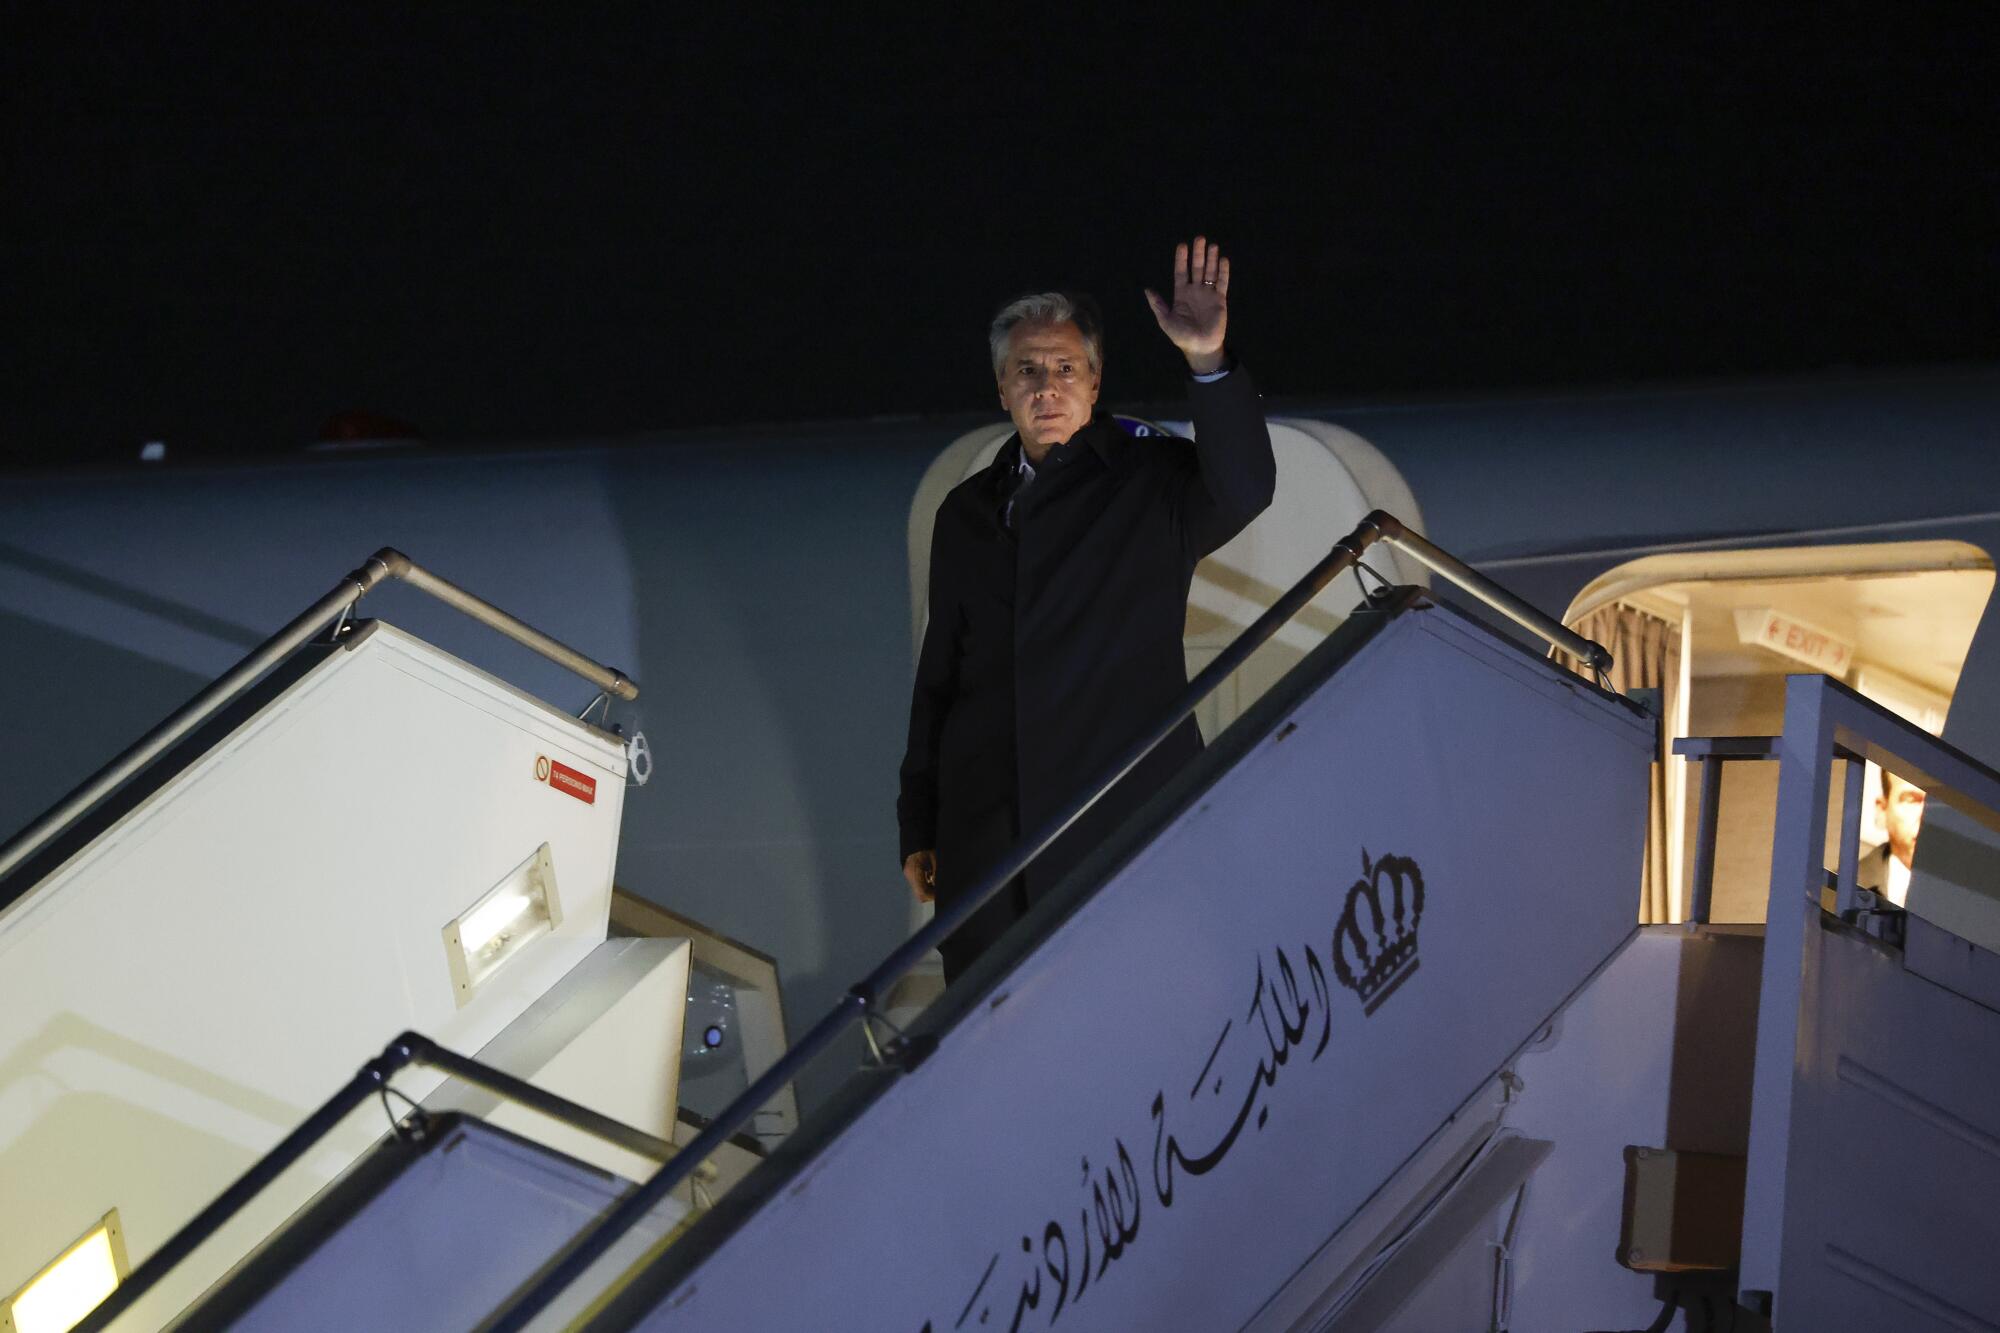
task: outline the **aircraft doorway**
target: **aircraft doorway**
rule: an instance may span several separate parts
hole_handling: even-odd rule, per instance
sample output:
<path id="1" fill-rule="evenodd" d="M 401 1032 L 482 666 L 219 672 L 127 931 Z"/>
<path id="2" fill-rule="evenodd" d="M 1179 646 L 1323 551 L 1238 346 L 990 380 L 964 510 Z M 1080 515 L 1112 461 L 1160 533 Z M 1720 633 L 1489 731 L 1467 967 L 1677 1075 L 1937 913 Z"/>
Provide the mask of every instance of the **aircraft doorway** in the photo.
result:
<path id="1" fill-rule="evenodd" d="M 1962 541 L 1925 541 L 1679 553 L 1645 557 L 1612 569 L 1588 585 L 1571 604 L 1564 623 L 1612 647 L 1620 689 L 1658 688 L 1662 697 L 1666 759 L 1658 769 L 1639 920 L 1683 921 L 1689 903 L 1695 805 L 1690 765 L 1670 752 L 1672 740 L 1689 736 L 1774 735 L 1782 731 L 1785 676 L 1811 672 L 1833 675 L 1865 696 L 1936 734 L 1941 731 L 1967 652 L 1996 580 L 1988 554 Z M 1712 921 L 1761 922 L 1765 915 L 1778 773 L 1774 764 L 1734 764 L 1726 767 L 1717 840 Z M 1883 843 L 1887 833 L 1875 800 L 1864 800 L 1863 848 Z M 1879 792 L 1879 773 L 1870 765 L 1868 796 Z M 1829 835 L 1839 828 L 1837 782 Z"/>

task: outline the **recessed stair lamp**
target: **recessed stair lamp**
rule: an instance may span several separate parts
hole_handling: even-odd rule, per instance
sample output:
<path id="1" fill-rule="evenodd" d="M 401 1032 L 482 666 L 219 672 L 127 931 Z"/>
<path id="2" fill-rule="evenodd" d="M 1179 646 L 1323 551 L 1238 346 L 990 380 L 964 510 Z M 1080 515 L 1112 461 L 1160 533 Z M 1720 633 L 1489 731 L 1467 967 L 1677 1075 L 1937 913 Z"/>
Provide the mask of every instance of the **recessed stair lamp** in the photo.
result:
<path id="1" fill-rule="evenodd" d="M 98 1306 L 119 1284 L 129 1271 L 122 1231 L 115 1208 L 0 1305 L 0 1331 L 7 1333 L 66 1333 Z"/>
<path id="2" fill-rule="evenodd" d="M 561 923 L 562 917 L 549 844 L 543 843 L 530 858 L 517 867 L 442 931 L 457 1005 L 462 1008 L 489 977 L 535 939 L 552 932 Z"/>

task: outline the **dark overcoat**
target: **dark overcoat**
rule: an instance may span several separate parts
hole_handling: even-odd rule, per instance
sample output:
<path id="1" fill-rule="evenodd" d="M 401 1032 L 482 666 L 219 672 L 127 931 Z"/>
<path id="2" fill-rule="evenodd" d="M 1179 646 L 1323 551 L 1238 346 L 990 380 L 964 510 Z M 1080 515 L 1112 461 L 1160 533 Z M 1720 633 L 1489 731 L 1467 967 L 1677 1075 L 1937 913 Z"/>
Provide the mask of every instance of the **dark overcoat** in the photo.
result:
<path id="1" fill-rule="evenodd" d="M 953 489 L 939 507 L 934 524 L 928 590 L 929 618 L 919 659 L 898 807 L 902 856 L 934 849 L 940 906 L 977 884 L 998 856 L 1074 799 L 1132 742 L 1156 724 L 1186 683 L 1183 637 L 1188 592 L 1196 562 L 1234 536 L 1268 505 L 1274 485 L 1274 460 L 1258 393 L 1240 366 L 1217 380 L 1188 385 L 1195 439 L 1129 436 L 1102 411 L 1067 444 L 1053 448 L 1016 499 L 1020 437 L 1011 438 L 990 466 Z M 1166 781 L 1203 743 L 1190 718 L 1017 880 L 945 943 L 947 974 L 952 976 Z"/>

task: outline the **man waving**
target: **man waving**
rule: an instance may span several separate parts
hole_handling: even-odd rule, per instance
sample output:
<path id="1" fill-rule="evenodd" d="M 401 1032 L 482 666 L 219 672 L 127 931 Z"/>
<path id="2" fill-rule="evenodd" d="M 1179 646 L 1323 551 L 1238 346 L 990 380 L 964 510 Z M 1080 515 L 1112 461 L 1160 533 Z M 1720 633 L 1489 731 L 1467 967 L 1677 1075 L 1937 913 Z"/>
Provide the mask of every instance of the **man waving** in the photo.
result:
<path id="1" fill-rule="evenodd" d="M 999 855 L 1074 799 L 1122 751 L 1158 722 L 1186 683 L 1182 636 L 1195 563 L 1239 532 L 1270 502 L 1274 481 L 1272 448 L 1255 386 L 1225 350 L 1230 266 L 1218 247 L 1198 237 L 1176 248 L 1170 298 L 1144 293 L 1162 332 L 1186 360 L 1195 440 L 1129 436 L 1096 407 L 1103 371 L 1102 328 L 1088 299 L 1055 291 L 1022 297 L 1001 309 L 990 326 L 989 344 L 1000 400 L 1017 429 L 990 466 L 949 492 L 935 516 L 929 582 L 929 619 L 919 659 L 897 809 L 905 876 L 919 897 L 947 904 L 975 886 Z M 1201 748 L 1200 732 L 1189 718 L 1052 846 L 947 940 L 941 949 L 951 980 Z"/>

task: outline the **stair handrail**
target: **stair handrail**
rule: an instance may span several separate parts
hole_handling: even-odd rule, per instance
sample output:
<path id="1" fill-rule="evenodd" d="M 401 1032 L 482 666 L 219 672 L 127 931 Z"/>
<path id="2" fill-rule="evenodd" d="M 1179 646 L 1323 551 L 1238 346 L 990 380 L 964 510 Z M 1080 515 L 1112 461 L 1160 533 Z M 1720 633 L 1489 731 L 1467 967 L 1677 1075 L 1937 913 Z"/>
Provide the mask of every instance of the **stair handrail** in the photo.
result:
<path id="1" fill-rule="evenodd" d="M 332 589 L 183 706 L 104 766 L 56 806 L 0 849 L 0 881 L 66 831 L 75 821 L 246 690 L 262 676 L 338 618 L 346 616 L 368 591 L 388 580 L 400 580 L 588 680 L 606 693 L 629 701 L 638 697 L 638 685 L 618 670 L 599 663 L 487 601 L 420 566 L 398 550 L 384 546 Z"/>
<path id="2" fill-rule="evenodd" d="M 437 1069 L 456 1079 L 651 1161 L 669 1161 L 681 1151 L 672 1143 L 541 1088 L 483 1062 L 459 1054 L 414 1031 L 404 1031 L 368 1062 L 338 1091 L 148 1257 L 75 1327 L 75 1333 L 102 1333 L 292 1165 L 332 1132 L 350 1112 L 374 1095 L 382 1096 L 386 1107 L 392 1077 L 406 1066 Z M 391 1133 L 403 1138 L 406 1125 L 424 1126 L 430 1113 L 414 1102 L 404 1121 L 391 1120 Z"/>
<path id="3" fill-rule="evenodd" d="M 1786 1201 L 1808 1196 L 1789 1192 L 1786 1184 L 1824 1160 L 1801 1149 L 1793 1133 L 1796 1080 L 1801 1087 L 1819 1058 L 1809 1053 L 1821 1039 L 1805 1005 L 1825 974 L 1817 924 L 1830 916 L 1877 937 L 1900 914 L 1906 928 L 1922 920 L 1954 949 L 1992 948 L 1991 920 L 1966 912 L 1967 905 L 1991 902 L 1974 883 L 2000 830 L 2000 771 L 1828 675 L 1806 672 L 1785 676 L 1783 724 L 1771 756 L 1779 766 L 1775 806 L 1767 817 L 1772 834 L 1750 1086 L 1750 1107 L 1737 1284 L 1740 1303 L 1768 1311 L 1786 1249 L 1794 1244 Z M 1926 816 L 1918 847 L 1931 846 L 1933 871 L 1914 883 L 1903 909 L 1863 897 L 1857 882 L 1864 771 L 1868 761 L 1926 793 Z M 1823 911 L 1832 787 L 1838 770 L 1843 788 L 1832 914 Z M 1949 808 L 1978 829 L 1936 827 L 1932 801 Z M 1947 986 L 1954 984 L 1905 954 L 1893 967 Z M 1895 1093 L 1934 1117 L 1950 1114 L 1898 1086 Z M 1763 738 L 1732 738 L 1737 757 L 1751 758 Z M 1842 1011 L 1859 1013 L 1850 997 L 1842 996 Z"/>
<path id="4" fill-rule="evenodd" d="M 1607 649 L 1543 613 L 1383 511 L 1373 511 L 1363 525 L 1376 524 L 1380 537 L 1435 573 L 1447 578 L 1485 605 L 1585 665 L 1602 680 L 1613 666 L 1613 658 Z"/>
<path id="5" fill-rule="evenodd" d="M 1003 855 L 972 890 L 937 911 L 931 922 L 908 938 L 739 1095 L 689 1145 L 621 1199 L 532 1284 L 482 1326 L 489 1333 L 518 1333 L 692 1172 L 852 1025 L 877 1016 L 877 1008 L 896 982 L 1051 845 L 1191 715 L 1203 700 L 1340 574 L 1359 565 L 1363 552 L 1380 540 L 1402 550 L 1510 620 L 1584 663 L 1602 678 L 1612 664 L 1612 655 L 1602 646 L 1566 628 L 1415 533 L 1386 511 L 1374 510 L 1191 680 L 1159 723 L 1133 744 L 1075 799 Z M 935 1038 L 899 1039 L 893 1068 L 914 1069 L 935 1047 Z"/>

